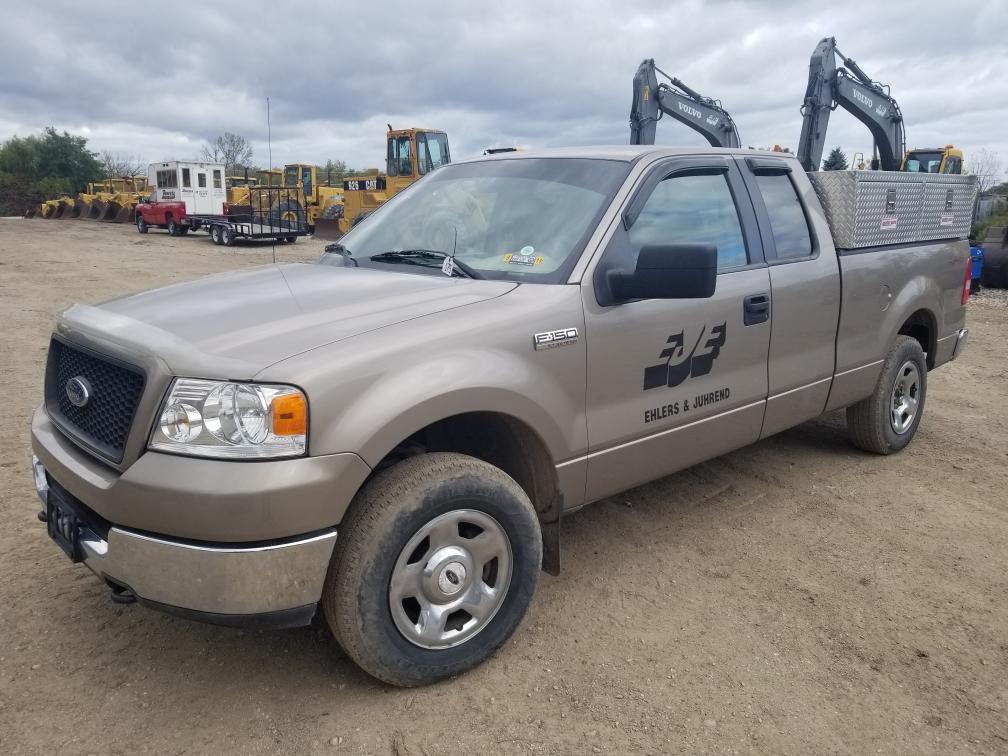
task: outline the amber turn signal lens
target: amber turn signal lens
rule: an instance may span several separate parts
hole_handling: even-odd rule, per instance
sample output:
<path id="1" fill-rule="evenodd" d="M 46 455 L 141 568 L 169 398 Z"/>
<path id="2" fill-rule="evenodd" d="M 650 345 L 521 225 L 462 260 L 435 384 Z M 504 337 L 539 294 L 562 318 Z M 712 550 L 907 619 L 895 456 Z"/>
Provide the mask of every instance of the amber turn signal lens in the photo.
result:
<path id="1" fill-rule="evenodd" d="M 278 436 L 306 435 L 307 419 L 307 405 L 304 397 L 299 394 L 287 394 L 274 397 L 271 403 L 272 429 L 273 433 Z"/>

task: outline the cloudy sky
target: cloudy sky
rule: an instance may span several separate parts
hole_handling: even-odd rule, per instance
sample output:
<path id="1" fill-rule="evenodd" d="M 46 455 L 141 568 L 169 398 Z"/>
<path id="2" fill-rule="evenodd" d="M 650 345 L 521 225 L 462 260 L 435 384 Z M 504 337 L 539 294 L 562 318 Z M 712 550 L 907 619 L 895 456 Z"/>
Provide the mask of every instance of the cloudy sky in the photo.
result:
<path id="1" fill-rule="evenodd" d="M 719 98 L 734 117 L 745 145 L 797 145 L 809 55 L 822 36 L 837 36 L 839 47 L 876 79 L 890 84 L 905 116 L 908 146 L 959 145 L 969 154 L 980 148 L 997 151 L 1008 165 L 1008 1 L 958 0 L 954 3 L 851 0 L 833 2 L 584 0 L 571 1 L 306 3 L 244 0 L 216 10 L 217 3 L 101 2 L 2 3 L 9 8 L 0 27 L 0 138 L 31 133 L 49 124 L 88 136 L 93 149 L 135 154 L 151 161 L 195 156 L 205 141 L 228 129 L 252 140 L 257 164 L 267 164 L 266 97 L 271 101 L 273 164 L 343 159 L 356 168 L 382 164 L 385 124 L 446 129 L 456 157 L 478 154 L 487 146 L 537 146 L 627 143 L 632 75 L 645 56 L 706 95 Z M 872 145 L 867 130 L 841 109 L 831 119 L 828 144 L 868 153 Z M 668 118 L 658 128 L 659 143 L 700 145 L 703 138 Z"/>

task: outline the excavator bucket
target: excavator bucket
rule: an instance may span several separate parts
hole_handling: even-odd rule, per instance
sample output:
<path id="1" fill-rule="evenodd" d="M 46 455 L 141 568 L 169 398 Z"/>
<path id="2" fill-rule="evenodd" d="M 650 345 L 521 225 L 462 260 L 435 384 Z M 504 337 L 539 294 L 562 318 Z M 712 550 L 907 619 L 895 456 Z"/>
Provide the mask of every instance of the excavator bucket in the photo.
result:
<path id="1" fill-rule="evenodd" d="M 342 237 L 343 233 L 340 227 L 340 219 L 328 219 L 321 217 L 315 218 L 314 233 L 315 238 L 336 240 Z"/>
<path id="2" fill-rule="evenodd" d="M 98 219 L 102 221 L 111 222 L 115 222 L 122 207 L 119 203 L 113 200 L 109 200 L 105 205 L 103 211 Z"/>
<path id="3" fill-rule="evenodd" d="M 39 212 L 40 216 L 46 219 L 52 218 L 55 211 L 55 207 L 49 203 L 43 203 L 39 208 Z"/>
<path id="4" fill-rule="evenodd" d="M 93 220 L 99 219 L 104 213 L 106 202 L 96 198 L 90 205 L 90 209 L 88 215 L 88 219 Z"/>

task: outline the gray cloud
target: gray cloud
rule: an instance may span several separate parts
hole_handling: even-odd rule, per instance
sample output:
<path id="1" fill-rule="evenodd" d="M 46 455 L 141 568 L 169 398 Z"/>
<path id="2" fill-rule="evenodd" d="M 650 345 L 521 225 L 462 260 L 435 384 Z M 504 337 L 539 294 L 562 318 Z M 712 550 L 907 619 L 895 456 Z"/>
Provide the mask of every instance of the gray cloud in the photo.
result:
<path id="1" fill-rule="evenodd" d="M 962 0 L 950 20 L 947 6 L 918 2 L 852 2 L 828 5 L 794 2 L 645 2 L 641 0 L 557 3 L 519 1 L 487 5 L 466 2 L 341 4 L 246 2 L 224 8 L 183 4 L 88 2 L 53 9 L 52 4 L 24 4 L 7 12 L 0 34 L 0 136 L 34 131 L 49 123 L 88 135 L 93 148 L 141 154 L 151 160 L 195 155 L 204 141 L 227 129 L 251 138 L 259 164 L 267 163 L 265 97 L 271 98 L 273 164 L 341 158 L 356 166 L 380 166 L 385 123 L 447 129 L 456 156 L 474 154 L 486 147 L 515 144 L 534 146 L 627 142 L 631 76 L 646 56 L 704 93 L 720 98 L 735 118 L 745 144 L 796 146 L 809 55 L 820 37 L 830 35 L 873 76 L 890 84 L 904 112 L 909 145 L 958 144 L 967 152 L 984 147 L 998 151 L 1008 163 L 1008 83 L 1000 73 L 1008 67 L 1008 50 L 1001 38 L 1008 25 L 1008 8 L 999 0 Z M 829 142 L 853 152 L 872 149 L 867 130 L 839 110 L 831 121 Z M 661 143 L 700 144 L 701 138 L 670 120 L 658 128 Z"/>

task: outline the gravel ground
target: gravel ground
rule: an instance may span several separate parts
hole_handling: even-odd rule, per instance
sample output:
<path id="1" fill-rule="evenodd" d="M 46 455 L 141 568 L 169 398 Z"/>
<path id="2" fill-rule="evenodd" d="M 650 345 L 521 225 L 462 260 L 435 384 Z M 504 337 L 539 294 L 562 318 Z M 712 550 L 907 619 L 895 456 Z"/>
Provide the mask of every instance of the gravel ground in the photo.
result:
<path id="1" fill-rule="evenodd" d="M 30 478 L 29 416 L 39 399 L 48 334 L 55 315 L 73 301 L 92 302 L 154 285 L 271 261 L 270 246 L 215 248 L 203 237 L 139 236 L 132 228 L 85 221 L 0 220 L 0 388 L 7 403 L 0 450 L 0 753 L 375 753 L 384 754 L 533 753 L 1008 753 L 1008 443 L 1008 313 L 1005 292 L 984 292 L 970 306 L 971 343 L 962 359 L 931 374 L 926 415 L 914 444 L 898 456 L 882 458 L 857 452 L 846 442 L 842 415 L 827 416 L 750 447 L 594 505 L 565 521 L 565 566 L 559 578 L 544 575 L 530 614 L 511 642 L 473 673 L 425 689 L 404 691 L 380 685 L 357 670 L 320 628 L 278 632 L 246 632 L 205 626 L 110 602 L 106 591 L 83 567 L 74 567 L 44 535 Z M 277 249 L 280 259 L 314 259 L 322 243 L 304 241 Z"/>

